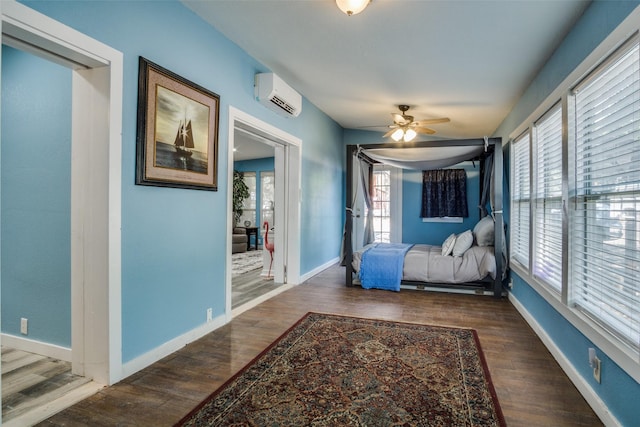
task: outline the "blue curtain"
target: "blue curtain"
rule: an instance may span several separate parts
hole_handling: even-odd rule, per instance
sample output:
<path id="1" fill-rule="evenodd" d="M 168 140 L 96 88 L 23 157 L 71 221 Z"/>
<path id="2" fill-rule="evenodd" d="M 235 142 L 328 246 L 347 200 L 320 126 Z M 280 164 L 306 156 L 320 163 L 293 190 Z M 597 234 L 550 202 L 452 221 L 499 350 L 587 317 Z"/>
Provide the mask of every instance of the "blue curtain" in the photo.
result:
<path id="1" fill-rule="evenodd" d="M 468 213 L 466 189 L 466 172 L 462 169 L 442 169 L 436 170 L 423 171 L 423 181 L 422 204 L 421 217 L 426 218 L 449 217 L 468 217 Z"/>

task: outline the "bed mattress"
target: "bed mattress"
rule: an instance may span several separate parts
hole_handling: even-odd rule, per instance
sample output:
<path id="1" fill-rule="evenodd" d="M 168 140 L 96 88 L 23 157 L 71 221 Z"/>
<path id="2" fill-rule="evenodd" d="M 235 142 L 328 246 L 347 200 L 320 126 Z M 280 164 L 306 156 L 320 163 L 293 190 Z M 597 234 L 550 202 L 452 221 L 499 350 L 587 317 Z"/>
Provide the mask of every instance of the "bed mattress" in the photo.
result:
<path id="1" fill-rule="evenodd" d="M 460 257 L 442 256 L 442 250 L 440 246 L 416 244 L 405 255 L 403 270 L 403 280 L 433 283 L 446 283 L 451 284 L 472 282 L 481 280 L 489 276 L 494 280 L 496 275 L 496 264 L 493 246 L 473 246 Z M 352 265 L 355 272 L 359 272 L 362 254 L 367 248 L 354 252 Z"/>

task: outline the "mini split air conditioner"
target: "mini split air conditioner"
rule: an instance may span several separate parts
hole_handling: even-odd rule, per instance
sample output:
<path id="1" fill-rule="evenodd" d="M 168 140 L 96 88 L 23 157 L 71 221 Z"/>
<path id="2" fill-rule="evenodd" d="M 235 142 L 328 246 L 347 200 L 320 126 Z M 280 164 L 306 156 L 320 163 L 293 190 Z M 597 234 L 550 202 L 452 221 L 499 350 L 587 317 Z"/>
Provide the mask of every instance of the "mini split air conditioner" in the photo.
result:
<path id="1" fill-rule="evenodd" d="M 301 95 L 289 86 L 281 79 L 273 73 L 261 73 L 255 75 L 255 85 L 254 87 L 256 100 L 270 109 L 286 117 L 296 117 L 300 114 L 302 106 L 302 99 Z"/>

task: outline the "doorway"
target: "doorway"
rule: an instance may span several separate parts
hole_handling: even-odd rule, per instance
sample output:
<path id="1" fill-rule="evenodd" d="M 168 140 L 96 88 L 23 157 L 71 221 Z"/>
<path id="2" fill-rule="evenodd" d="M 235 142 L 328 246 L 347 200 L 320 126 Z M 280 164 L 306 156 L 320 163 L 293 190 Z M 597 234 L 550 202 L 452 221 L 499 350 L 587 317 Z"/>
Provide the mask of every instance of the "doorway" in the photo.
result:
<path id="1" fill-rule="evenodd" d="M 299 232 L 300 150 L 301 140 L 237 109 L 230 107 L 229 122 L 229 206 L 231 206 L 231 199 L 234 165 L 234 148 L 241 148 L 255 151 L 254 158 L 272 156 L 273 168 L 273 210 L 269 212 L 269 202 L 256 207 L 256 220 L 261 222 L 256 225 L 260 231 L 255 243 L 257 247 L 264 236 L 263 217 L 267 216 L 272 219 L 267 237 L 275 245 L 272 253 L 265 251 L 264 243 L 257 249 L 261 250 L 263 262 L 269 262 L 274 283 L 278 285 L 240 306 L 234 306 L 232 299 L 233 292 L 231 242 L 231 233 L 229 233 L 227 272 L 227 312 L 232 317 L 299 283 Z M 234 216 L 230 211 L 227 229 L 232 230 L 236 224 Z M 256 192 L 261 184 L 256 178 Z"/>
<path id="2" fill-rule="evenodd" d="M 34 348 L 36 353 L 62 353 L 70 360 L 73 373 L 93 380 L 95 390 L 102 384 L 113 384 L 122 378 L 120 313 L 121 247 L 121 163 L 122 89 L 123 60 L 121 53 L 17 2 L 0 2 L 0 11 L 2 30 L 2 43 L 70 69 L 71 73 L 71 158 L 70 185 L 70 296 L 71 346 L 67 348 L 24 340 L 16 342 Z"/>

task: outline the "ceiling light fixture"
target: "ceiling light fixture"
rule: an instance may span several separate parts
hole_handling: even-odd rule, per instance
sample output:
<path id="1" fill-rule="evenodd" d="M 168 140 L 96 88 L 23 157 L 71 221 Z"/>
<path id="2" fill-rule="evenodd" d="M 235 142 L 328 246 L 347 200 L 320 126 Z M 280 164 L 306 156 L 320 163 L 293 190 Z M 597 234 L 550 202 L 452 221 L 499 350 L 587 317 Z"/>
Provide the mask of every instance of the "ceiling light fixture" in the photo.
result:
<path id="1" fill-rule="evenodd" d="M 413 140 L 417 135 L 416 131 L 410 128 L 398 128 L 391 134 L 391 138 L 395 141 L 397 142 L 401 140 L 401 139 L 405 142 L 409 142 Z"/>
<path id="2" fill-rule="evenodd" d="M 336 0 L 336 4 L 340 10 L 349 16 L 357 14 L 363 11 L 367 6 L 371 0 Z"/>
<path id="3" fill-rule="evenodd" d="M 409 129 L 406 130 L 403 138 L 404 142 L 409 142 L 415 138 L 417 134 L 414 130 L 409 128 Z"/>
<path id="4" fill-rule="evenodd" d="M 392 133 L 391 138 L 395 141 L 397 142 L 398 141 L 404 136 L 404 131 L 402 128 L 398 128 L 397 130 Z"/>

